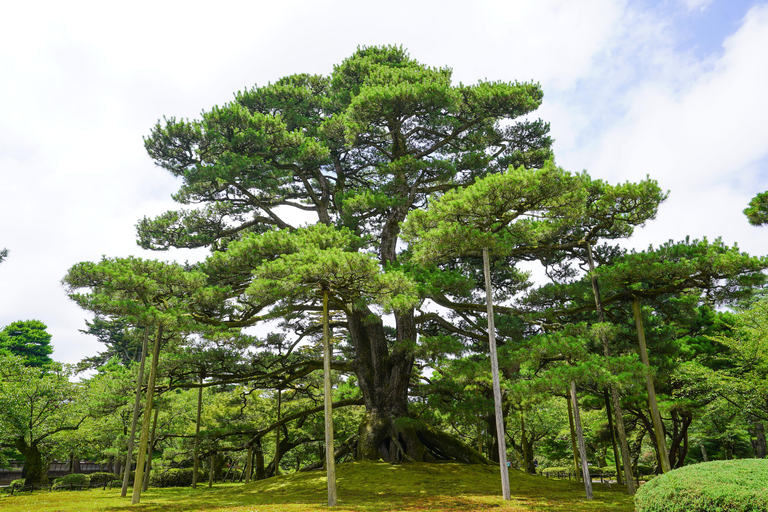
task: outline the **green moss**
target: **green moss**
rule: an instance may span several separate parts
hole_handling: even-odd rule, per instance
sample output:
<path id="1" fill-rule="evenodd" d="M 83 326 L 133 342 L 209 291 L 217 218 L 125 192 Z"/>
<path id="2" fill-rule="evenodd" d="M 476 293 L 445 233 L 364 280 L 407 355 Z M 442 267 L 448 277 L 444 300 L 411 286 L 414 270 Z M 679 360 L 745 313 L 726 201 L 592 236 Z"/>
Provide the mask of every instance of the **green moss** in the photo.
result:
<path id="1" fill-rule="evenodd" d="M 729 461 L 716 461 L 687 466 L 657 477 L 641 487 L 636 497 L 637 512 L 768 512 L 768 460 L 760 459 L 744 459 Z"/>
<path id="2" fill-rule="evenodd" d="M 594 501 L 585 501 L 583 487 L 575 482 L 551 480 L 540 476 L 527 475 L 517 470 L 509 471 L 513 499 L 507 503 L 502 499 L 498 465 L 446 463 L 412 463 L 392 465 L 381 462 L 352 462 L 337 465 L 337 481 L 340 511 L 378 512 L 391 511 L 470 511 L 490 509 L 507 512 L 559 511 L 564 512 L 630 512 L 634 510 L 632 500 L 617 485 L 610 488 L 596 484 Z M 142 495 L 140 507 L 131 507 L 129 498 L 121 499 L 117 490 L 93 490 L 82 493 L 34 493 L 2 498 L 0 508 L 4 512 L 99 512 L 103 511 L 116 512 L 120 510 L 150 512 L 195 512 L 203 510 L 211 512 L 318 512 L 328 510 L 325 472 L 316 471 L 281 476 L 247 484 L 216 484 L 212 490 L 203 485 L 197 489 L 185 488 L 151 489 Z"/>

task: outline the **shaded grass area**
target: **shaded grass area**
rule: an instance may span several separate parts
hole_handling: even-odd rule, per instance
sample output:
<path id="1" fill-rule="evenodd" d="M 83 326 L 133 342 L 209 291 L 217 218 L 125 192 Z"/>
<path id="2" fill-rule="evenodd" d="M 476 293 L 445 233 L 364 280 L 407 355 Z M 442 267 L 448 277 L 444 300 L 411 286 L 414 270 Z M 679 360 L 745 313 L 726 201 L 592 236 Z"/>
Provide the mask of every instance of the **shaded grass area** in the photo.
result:
<path id="1" fill-rule="evenodd" d="M 492 510 L 522 512 L 545 511 L 595 511 L 634 512 L 632 499 L 615 486 L 611 490 L 597 483 L 594 501 L 585 501 L 583 487 L 576 482 L 560 481 L 527 475 L 515 470 L 509 471 L 513 499 L 507 503 L 502 499 L 498 467 L 452 463 L 430 464 L 418 463 L 395 465 L 372 462 L 354 462 L 337 465 L 338 511 L 380 512 L 387 511 L 455 511 Z M 187 512 L 200 511 L 223 512 L 283 512 L 328 510 L 325 472 L 318 471 L 283 476 L 248 484 L 218 484 L 212 489 L 202 487 L 195 490 L 188 488 L 152 489 L 142 495 L 141 505 L 130 506 L 130 498 L 119 498 L 119 491 L 53 492 L 0 498 L 0 509 L 4 512 L 83 512 L 137 510 L 148 512 Z"/>

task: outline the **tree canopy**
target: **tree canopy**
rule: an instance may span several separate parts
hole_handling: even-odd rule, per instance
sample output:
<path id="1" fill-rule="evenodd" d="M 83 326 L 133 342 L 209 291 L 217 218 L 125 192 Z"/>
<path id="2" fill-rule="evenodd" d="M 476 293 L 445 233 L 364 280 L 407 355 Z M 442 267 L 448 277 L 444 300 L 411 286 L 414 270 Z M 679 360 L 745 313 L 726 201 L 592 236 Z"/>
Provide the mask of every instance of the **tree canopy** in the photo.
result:
<path id="1" fill-rule="evenodd" d="M 0 333 L 0 353 L 4 352 L 24 357 L 24 365 L 39 367 L 44 366 L 52 362 L 50 355 L 54 351 L 50 344 L 52 336 L 46 331 L 47 327 L 44 323 L 38 320 L 27 320 L 14 322 L 4 327 Z"/>

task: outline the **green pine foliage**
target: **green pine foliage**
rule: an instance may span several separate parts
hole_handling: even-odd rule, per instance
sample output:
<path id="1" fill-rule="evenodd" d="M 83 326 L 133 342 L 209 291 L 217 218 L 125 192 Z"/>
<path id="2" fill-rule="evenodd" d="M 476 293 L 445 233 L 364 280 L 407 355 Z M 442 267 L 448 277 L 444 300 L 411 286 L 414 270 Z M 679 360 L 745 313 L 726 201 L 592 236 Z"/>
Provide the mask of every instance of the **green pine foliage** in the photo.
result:
<path id="1" fill-rule="evenodd" d="M 768 460 L 758 459 L 744 459 L 740 460 L 716 461 L 687 466 L 673 471 L 655 478 L 640 488 L 635 500 L 638 512 L 759 512 L 768 511 Z"/>

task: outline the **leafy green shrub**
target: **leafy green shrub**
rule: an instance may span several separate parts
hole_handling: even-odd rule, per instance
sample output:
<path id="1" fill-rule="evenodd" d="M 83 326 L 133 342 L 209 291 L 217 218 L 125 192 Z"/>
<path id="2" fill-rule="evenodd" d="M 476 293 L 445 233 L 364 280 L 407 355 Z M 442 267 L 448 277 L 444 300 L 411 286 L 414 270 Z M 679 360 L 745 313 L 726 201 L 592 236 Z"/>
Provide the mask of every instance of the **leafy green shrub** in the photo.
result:
<path id="1" fill-rule="evenodd" d="M 156 472 L 152 471 L 150 475 L 150 485 L 154 487 L 181 487 L 192 485 L 193 468 L 173 468 L 171 469 L 164 469 Z M 205 476 L 203 472 L 198 471 L 198 482 L 204 482 Z"/>
<path id="2" fill-rule="evenodd" d="M 10 486 L 14 488 L 20 488 L 24 486 L 25 478 L 13 480 L 10 482 Z"/>
<path id="3" fill-rule="evenodd" d="M 654 466 L 653 468 L 652 466 L 645 464 L 638 464 L 635 469 L 636 474 L 639 475 L 650 475 L 655 474 Z"/>
<path id="4" fill-rule="evenodd" d="M 102 485 L 106 482 L 111 482 L 114 480 L 120 480 L 121 476 L 114 473 L 106 472 L 96 472 L 89 475 L 91 485 Z"/>
<path id="5" fill-rule="evenodd" d="M 71 485 L 75 486 L 79 486 L 88 485 L 90 481 L 89 476 L 85 474 L 73 473 L 60 478 L 55 479 L 53 489 L 59 489 L 67 487 Z"/>
<path id="6" fill-rule="evenodd" d="M 768 459 L 743 459 L 739 460 L 707 462 L 684 467 L 659 476 L 640 487 L 635 499 L 637 512 L 768 512 Z"/>

